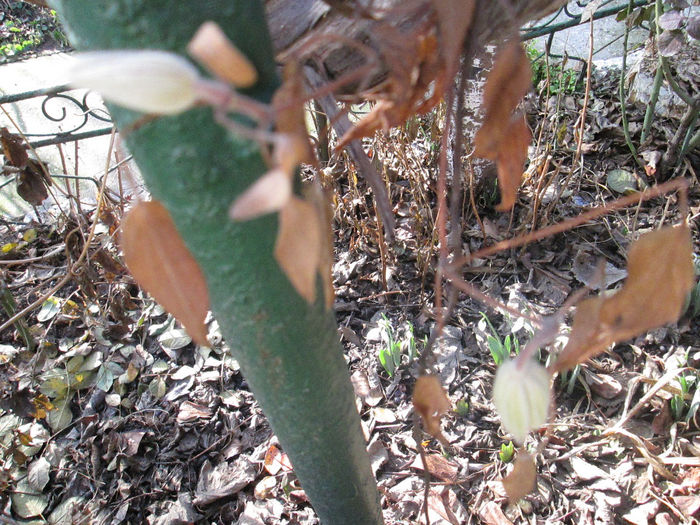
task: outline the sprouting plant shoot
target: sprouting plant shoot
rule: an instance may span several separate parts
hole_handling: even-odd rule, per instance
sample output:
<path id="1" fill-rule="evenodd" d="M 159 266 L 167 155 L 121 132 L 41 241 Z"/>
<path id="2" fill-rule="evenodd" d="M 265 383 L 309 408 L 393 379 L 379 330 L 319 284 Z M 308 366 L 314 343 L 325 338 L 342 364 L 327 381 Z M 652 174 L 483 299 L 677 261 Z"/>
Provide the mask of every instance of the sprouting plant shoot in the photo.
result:
<path id="1" fill-rule="evenodd" d="M 688 405 L 686 398 L 690 396 L 691 388 L 691 384 L 695 383 L 697 389 L 697 377 L 693 374 L 688 374 L 686 375 L 679 375 L 677 379 L 680 389 L 680 393 L 673 396 L 670 401 L 671 411 L 675 421 L 681 421 Z M 697 411 L 697 407 L 695 407 L 695 411 Z"/>
<path id="2" fill-rule="evenodd" d="M 515 334 L 509 334 L 502 340 L 488 317 L 484 312 L 480 312 L 482 317 L 488 325 L 492 335 L 487 336 L 487 342 L 489 350 L 496 365 L 499 366 L 508 359 L 510 358 L 512 351 L 517 356 L 520 352 L 520 344 Z"/>
<path id="3" fill-rule="evenodd" d="M 403 362 L 402 359 L 405 350 L 407 357 L 408 365 L 418 357 L 418 352 L 413 327 L 409 322 L 406 332 L 404 340 L 397 339 L 390 321 L 383 313 L 382 318 L 379 322 L 382 332 L 383 346 L 380 348 L 378 356 L 380 363 L 389 377 L 393 378 L 396 372 Z M 424 347 L 427 343 L 427 336 L 423 341 Z"/>
<path id="4" fill-rule="evenodd" d="M 505 463 L 511 462 L 514 456 L 515 452 L 515 447 L 512 441 L 509 441 L 506 445 L 506 443 L 501 444 L 500 450 L 498 455 L 500 460 Z"/>
<path id="5" fill-rule="evenodd" d="M 455 405 L 454 411 L 458 416 L 462 417 L 466 417 L 469 413 L 469 402 L 465 399 L 459 399 Z"/>

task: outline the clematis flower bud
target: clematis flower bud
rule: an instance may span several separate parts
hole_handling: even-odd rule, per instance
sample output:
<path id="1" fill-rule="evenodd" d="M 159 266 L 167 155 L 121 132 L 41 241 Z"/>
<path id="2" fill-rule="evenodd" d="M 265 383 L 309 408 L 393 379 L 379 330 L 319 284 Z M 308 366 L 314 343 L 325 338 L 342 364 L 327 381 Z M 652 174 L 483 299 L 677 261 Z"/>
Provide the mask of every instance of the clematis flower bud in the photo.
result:
<path id="1" fill-rule="evenodd" d="M 110 50 L 81 53 L 75 55 L 76 60 L 68 72 L 69 83 L 76 87 L 85 88 L 99 92 L 105 100 L 133 110 L 154 114 L 177 114 L 192 107 L 199 97 L 197 87 L 201 80 L 197 69 L 185 59 L 176 54 L 157 50 Z"/>
<path id="2" fill-rule="evenodd" d="M 514 438 L 520 444 L 524 443 L 528 433 L 539 428 L 546 422 L 550 399 L 550 374 L 543 366 L 531 359 L 521 362 L 517 359 L 506 361 L 500 365 L 496 374 L 493 391 L 493 401 L 501 418 L 503 426 Z"/>

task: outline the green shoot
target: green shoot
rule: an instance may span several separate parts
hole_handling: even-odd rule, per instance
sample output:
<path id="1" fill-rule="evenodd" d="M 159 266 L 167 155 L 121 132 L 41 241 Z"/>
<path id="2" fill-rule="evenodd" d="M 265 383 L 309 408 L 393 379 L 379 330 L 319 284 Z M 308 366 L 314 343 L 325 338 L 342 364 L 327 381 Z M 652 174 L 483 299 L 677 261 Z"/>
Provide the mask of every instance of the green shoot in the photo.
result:
<path id="1" fill-rule="evenodd" d="M 688 411 L 685 420 L 688 421 L 695 416 L 698 409 L 698 401 L 700 398 L 698 394 L 697 385 L 695 394 L 689 408 L 686 398 L 690 396 L 691 388 L 691 383 L 697 383 L 697 377 L 693 373 L 676 377 L 680 387 L 681 393 L 673 396 L 670 402 L 671 411 L 675 421 L 681 421 L 688 407 Z"/>
<path id="2" fill-rule="evenodd" d="M 499 366 L 505 361 L 510 358 L 512 351 L 517 355 L 520 351 L 520 344 L 515 334 L 509 334 L 502 340 L 486 314 L 481 312 L 482 317 L 488 325 L 492 333 L 492 335 L 487 336 L 487 344 L 495 364 Z"/>
<path id="3" fill-rule="evenodd" d="M 499 453 L 499 458 L 502 462 L 506 463 L 511 462 L 513 458 L 515 453 L 515 449 L 514 445 L 511 440 L 508 444 L 502 443 Z"/>
<path id="4" fill-rule="evenodd" d="M 382 338 L 384 342 L 384 346 L 379 350 L 378 357 L 380 363 L 389 377 L 393 378 L 396 372 L 403 363 L 403 355 L 405 349 L 407 357 L 407 365 L 411 363 L 416 359 L 419 354 L 415 338 L 413 325 L 409 323 L 403 340 L 397 338 L 389 320 L 383 313 L 379 324 L 382 329 Z M 427 336 L 423 340 L 423 346 L 427 345 Z"/>
<path id="5" fill-rule="evenodd" d="M 458 416 L 462 417 L 466 417 L 469 413 L 469 402 L 465 399 L 460 399 L 455 406 L 454 411 Z"/>

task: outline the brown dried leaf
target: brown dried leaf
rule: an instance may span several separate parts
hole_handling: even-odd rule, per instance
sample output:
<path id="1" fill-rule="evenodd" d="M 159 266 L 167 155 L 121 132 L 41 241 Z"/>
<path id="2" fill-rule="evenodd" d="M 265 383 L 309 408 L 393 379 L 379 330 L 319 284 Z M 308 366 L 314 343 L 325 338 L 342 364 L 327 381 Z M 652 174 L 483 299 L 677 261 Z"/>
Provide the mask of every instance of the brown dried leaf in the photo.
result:
<path id="1" fill-rule="evenodd" d="M 178 423 L 184 424 L 185 423 L 191 423 L 196 421 L 209 419 L 212 415 L 212 408 L 206 405 L 196 403 L 189 401 L 184 401 L 179 407 L 177 418 Z"/>
<path id="2" fill-rule="evenodd" d="M 497 156 L 498 176 L 501 200 L 495 208 L 499 211 L 506 211 L 511 209 L 515 202 L 518 188 L 522 179 L 523 167 L 528 155 L 528 146 L 531 140 L 531 134 L 524 116 L 517 116 L 510 124 L 509 128 L 505 132 L 504 139 Z"/>
<path id="3" fill-rule="evenodd" d="M 315 206 L 293 195 L 279 212 L 279 229 L 276 241 L 274 255 L 278 263 L 298 293 L 309 303 L 313 303 L 316 297 L 316 279 L 321 257 L 321 234 L 319 218 Z"/>
<path id="4" fill-rule="evenodd" d="M 249 88 L 257 82 L 258 76 L 256 69 L 248 59 L 227 37 L 219 25 L 211 20 L 202 24 L 188 45 L 187 49 L 189 54 L 196 59 L 215 75 L 221 79 L 230 83 L 237 88 Z"/>
<path id="5" fill-rule="evenodd" d="M 631 246 L 628 255 L 628 277 L 622 289 L 611 297 L 596 296 L 583 301 L 577 306 L 569 341 L 554 365 L 555 372 L 569 369 L 606 349 L 610 344 L 635 337 L 645 332 L 677 320 L 694 281 L 694 271 L 692 259 L 692 245 L 689 227 L 685 224 L 678 227 L 667 227 L 644 235 Z"/>
<path id="6" fill-rule="evenodd" d="M 511 41 L 504 45 L 496 58 L 494 66 L 488 76 L 484 90 L 483 109 L 485 115 L 484 122 L 477 135 L 477 142 L 481 144 L 478 155 L 488 158 L 494 157 L 499 149 L 511 122 L 511 116 L 517 106 L 529 89 L 531 84 L 531 69 L 529 61 L 521 44 L 517 41 Z"/>
<path id="7" fill-rule="evenodd" d="M 38 206 L 48 197 L 48 187 L 51 183 L 51 179 L 47 177 L 44 171 L 45 167 L 42 163 L 33 159 L 29 159 L 19 175 L 19 181 L 16 189 L 18 194 L 28 203 Z"/>
<path id="8" fill-rule="evenodd" d="M 370 112 L 366 115 L 352 128 L 341 137 L 336 146 L 335 151 L 341 151 L 346 145 L 355 140 L 371 136 L 375 132 L 380 130 L 387 131 L 393 126 L 404 121 L 409 117 L 411 113 L 410 109 L 405 106 L 398 106 L 395 102 L 388 100 L 383 100 L 376 103 Z"/>
<path id="9" fill-rule="evenodd" d="M 319 266 L 318 271 L 321 278 L 326 308 L 330 310 L 333 307 L 335 296 L 332 271 L 334 262 L 334 234 L 331 226 L 333 222 L 333 216 L 334 212 L 331 203 L 333 198 L 322 187 L 317 181 L 304 192 L 308 200 L 314 205 L 319 221 L 320 244 L 319 251 Z"/>
<path id="10" fill-rule="evenodd" d="M 200 268 L 180 236 L 166 208 L 157 201 L 137 203 L 127 214 L 122 223 L 121 245 L 127 266 L 138 283 L 184 326 L 188 333 L 198 345 L 208 346 L 205 318 L 209 307 L 209 298 L 206 283 Z"/>
<path id="11" fill-rule="evenodd" d="M 437 377 L 433 375 L 419 377 L 416 382 L 413 395 L 413 405 L 420 415 L 424 425 L 425 431 L 443 443 L 447 442 L 441 432 L 440 425 L 441 417 L 450 409 L 451 404 Z"/>
<path id="12" fill-rule="evenodd" d="M 495 501 L 489 500 L 480 507 L 478 513 L 479 517 L 488 525 L 513 525 L 513 522 L 508 519 L 503 512 L 500 507 Z"/>
<path id="13" fill-rule="evenodd" d="M 427 466 L 427 471 L 433 476 L 447 483 L 455 483 L 458 476 L 459 464 L 449 460 L 440 454 L 425 454 L 425 462 Z M 415 460 L 411 465 L 412 468 L 423 471 L 426 470 L 420 455 L 417 455 Z"/>
<path id="14" fill-rule="evenodd" d="M 385 83 L 389 88 L 386 99 L 380 100 L 374 107 L 358 124 L 343 135 L 336 146 L 335 151 L 341 150 L 353 140 L 372 135 L 375 131 L 382 130 L 388 131 L 390 127 L 403 124 L 411 115 L 429 112 L 441 99 L 448 80 L 436 36 L 431 34 L 419 34 L 409 38 L 388 30 L 387 34 L 402 39 L 400 44 L 391 45 L 391 50 L 385 50 L 387 56 L 391 55 L 389 77 Z"/>
<path id="15" fill-rule="evenodd" d="M 259 178 L 244 192 L 234 201 L 229 211 L 229 216 L 234 220 L 250 220 L 265 214 L 280 210 L 289 201 L 292 191 L 291 174 L 283 169 L 275 168 Z"/>
<path id="16" fill-rule="evenodd" d="M 277 446 L 271 445 L 265 454 L 264 463 L 265 469 L 273 476 L 277 475 L 280 471 L 289 472 L 293 470 L 292 465 L 286 453 L 282 452 Z"/>
<path id="17" fill-rule="evenodd" d="M 523 164 L 527 159 L 527 150 L 531 139 L 531 135 L 524 116 L 520 114 L 510 117 L 522 98 L 527 92 L 531 83 L 531 70 L 529 61 L 520 42 L 512 41 L 505 45 L 497 57 L 493 68 L 487 79 L 484 94 L 483 106 L 485 114 L 484 123 L 475 136 L 475 156 L 486 158 L 497 162 L 501 202 L 496 208 L 501 211 L 509 210 L 515 202 L 517 191 L 522 175 Z"/>
<path id="18" fill-rule="evenodd" d="M 476 4 L 473 0 L 433 0 L 433 4 L 437 14 L 438 24 L 440 29 L 441 43 L 441 52 L 444 57 L 449 71 L 453 72 L 458 65 L 459 58 L 466 35 L 471 25 L 473 17 L 474 8 Z"/>
<path id="19" fill-rule="evenodd" d="M 2 127 L 0 130 L 0 143 L 7 163 L 17 168 L 24 168 L 26 165 L 29 159 L 24 141 L 20 136 L 10 133 L 6 127 Z"/>
<path id="20" fill-rule="evenodd" d="M 308 134 L 306 126 L 304 102 L 306 95 L 304 87 L 304 78 L 298 64 L 294 61 L 290 61 L 285 66 L 283 74 L 285 80 L 273 97 L 272 104 L 275 111 L 276 131 L 288 137 L 288 143 L 291 148 L 286 145 L 277 145 L 275 149 L 276 160 L 278 164 L 285 166 L 289 165 L 280 158 L 285 154 L 293 163 L 288 169 L 291 170 L 301 163 L 312 163 L 314 156 L 308 138 Z M 293 152 L 292 156 L 287 152 Z"/>
<path id="21" fill-rule="evenodd" d="M 524 453 L 519 453 L 514 464 L 514 468 L 502 481 L 510 503 L 515 503 L 534 490 L 536 479 L 536 467 L 534 458 L 530 454 Z"/>

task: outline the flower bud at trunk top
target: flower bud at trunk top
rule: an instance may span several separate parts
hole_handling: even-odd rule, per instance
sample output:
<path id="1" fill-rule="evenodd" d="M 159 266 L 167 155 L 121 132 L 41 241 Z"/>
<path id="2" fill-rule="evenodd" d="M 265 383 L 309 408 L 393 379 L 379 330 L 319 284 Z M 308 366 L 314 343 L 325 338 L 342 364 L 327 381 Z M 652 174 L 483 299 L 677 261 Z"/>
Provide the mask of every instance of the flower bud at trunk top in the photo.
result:
<path id="1" fill-rule="evenodd" d="M 146 113 L 167 115 L 180 113 L 192 107 L 197 100 L 197 86 L 200 80 L 199 72 L 190 62 L 176 54 L 157 50 L 110 50 L 75 54 L 75 62 L 68 71 L 68 82 L 75 87 L 93 90 L 101 94 L 104 100 L 117 104 L 126 108 Z"/>
<path id="2" fill-rule="evenodd" d="M 523 444 L 530 431 L 536 430 L 546 422 L 550 401 L 550 375 L 546 368 L 529 358 L 525 360 L 517 358 L 513 360 L 509 360 L 500 365 L 496 374 L 493 391 L 493 401 L 500 416 L 505 430 L 511 434 L 516 442 Z"/>

